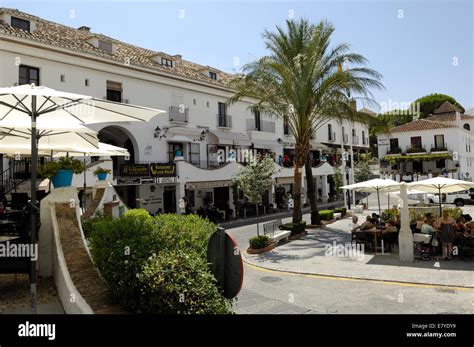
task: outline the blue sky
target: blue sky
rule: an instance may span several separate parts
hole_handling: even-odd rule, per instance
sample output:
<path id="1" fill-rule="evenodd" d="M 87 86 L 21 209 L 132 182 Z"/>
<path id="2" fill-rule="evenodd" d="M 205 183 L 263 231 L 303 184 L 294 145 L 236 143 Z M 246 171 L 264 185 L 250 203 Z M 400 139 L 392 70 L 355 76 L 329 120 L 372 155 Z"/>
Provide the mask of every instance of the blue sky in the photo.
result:
<path id="1" fill-rule="evenodd" d="M 387 109 L 397 108 L 400 103 L 408 103 L 421 96 L 435 92 L 447 94 L 454 97 L 466 108 L 474 106 L 474 6 L 472 0 L 418 0 L 400 1 L 394 0 L 298 1 L 195 1 L 189 2 L 167 1 L 84 0 L 79 2 L 64 0 L 32 0 L 26 1 L 0 0 L 0 6 L 11 7 L 57 22 L 74 27 L 85 25 L 91 27 L 93 32 L 101 33 L 132 44 L 172 54 L 181 54 L 185 59 L 231 72 L 238 68 L 235 63 L 242 65 L 266 53 L 261 34 L 265 28 L 271 30 L 277 25 L 283 25 L 289 16 L 305 17 L 314 22 L 326 19 L 336 27 L 333 42 L 347 42 L 351 44 L 352 50 L 365 56 L 369 61 L 369 66 L 382 74 L 386 91 L 374 91 L 375 99 Z"/>

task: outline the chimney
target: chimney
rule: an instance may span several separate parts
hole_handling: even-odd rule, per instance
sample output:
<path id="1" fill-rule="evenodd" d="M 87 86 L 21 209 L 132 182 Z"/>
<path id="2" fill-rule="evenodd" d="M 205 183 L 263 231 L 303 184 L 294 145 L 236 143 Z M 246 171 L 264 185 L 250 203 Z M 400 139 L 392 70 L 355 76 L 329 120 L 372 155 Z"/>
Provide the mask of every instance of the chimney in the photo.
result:
<path id="1" fill-rule="evenodd" d="M 87 32 L 91 32 L 90 31 L 91 28 L 86 26 L 82 26 L 78 28 L 78 30 Z"/>
<path id="2" fill-rule="evenodd" d="M 456 110 L 455 122 L 456 126 L 462 128 L 461 116 L 460 112 L 457 112 Z"/>
<path id="3" fill-rule="evenodd" d="M 349 104 L 352 111 L 356 112 L 357 110 L 357 105 L 356 100 L 351 99 Z"/>
<path id="4" fill-rule="evenodd" d="M 174 54 L 174 59 L 175 57 L 178 61 L 181 60 L 182 60 L 182 56 L 180 54 L 176 54 L 175 56 Z"/>

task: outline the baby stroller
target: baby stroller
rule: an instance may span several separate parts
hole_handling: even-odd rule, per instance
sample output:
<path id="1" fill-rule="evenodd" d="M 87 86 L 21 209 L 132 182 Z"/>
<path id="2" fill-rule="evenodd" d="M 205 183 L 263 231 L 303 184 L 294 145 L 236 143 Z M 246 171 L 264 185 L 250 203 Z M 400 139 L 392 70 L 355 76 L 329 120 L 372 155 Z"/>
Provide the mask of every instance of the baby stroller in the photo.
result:
<path id="1" fill-rule="evenodd" d="M 414 245 L 414 254 L 416 257 L 420 257 L 423 261 L 427 261 L 431 260 L 432 254 L 432 245 L 433 235 L 429 234 L 418 233 L 414 233 L 413 235 Z"/>

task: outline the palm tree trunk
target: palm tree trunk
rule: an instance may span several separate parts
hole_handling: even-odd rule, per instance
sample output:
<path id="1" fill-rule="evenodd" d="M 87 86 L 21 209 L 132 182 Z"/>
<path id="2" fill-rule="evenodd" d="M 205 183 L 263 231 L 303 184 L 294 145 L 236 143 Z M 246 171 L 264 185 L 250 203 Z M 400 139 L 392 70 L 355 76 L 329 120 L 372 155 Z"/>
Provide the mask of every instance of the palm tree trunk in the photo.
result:
<path id="1" fill-rule="evenodd" d="M 294 186 L 293 199 L 294 203 L 293 216 L 293 223 L 298 224 L 300 223 L 302 219 L 301 212 L 301 187 L 302 189 L 301 182 L 302 175 L 301 172 L 302 168 L 302 164 L 300 160 L 296 159 L 295 161 L 294 178 Z"/>
<path id="2" fill-rule="evenodd" d="M 306 183 L 308 197 L 310 201 L 311 213 L 311 225 L 319 225 L 321 221 L 318 209 L 316 197 L 316 191 L 313 179 L 311 161 L 310 157 L 310 153 L 308 152 L 305 163 Z"/>

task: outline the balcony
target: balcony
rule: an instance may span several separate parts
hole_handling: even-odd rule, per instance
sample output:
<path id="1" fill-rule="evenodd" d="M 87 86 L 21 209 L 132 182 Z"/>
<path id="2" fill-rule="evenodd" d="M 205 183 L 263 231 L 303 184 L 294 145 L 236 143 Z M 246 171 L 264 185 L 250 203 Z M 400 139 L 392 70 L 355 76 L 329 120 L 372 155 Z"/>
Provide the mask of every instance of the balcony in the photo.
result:
<path id="1" fill-rule="evenodd" d="M 423 146 L 415 145 L 409 145 L 411 146 L 407 146 L 406 150 L 406 154 L 408 155 L 413 154 L 419 154 L 426 153 L 426 146 L 422 145 Z"/>
<path id="2" fill-rule="evenodd" d="M 253 119 L 247 119 L 247 131 L 258 131 L 271 133 L 275 133 L 275 122 L 268 121 L 262 120 L 258 123 Z"/>
<path id="3" fill-rule="evenodd" d="M 217 123 L 217 127 L 219 128 L 223 128 L 228 129 L 232 128 L 232 116 L 228 115 L 217 114 L 216 117 Z"/>
<path id="4" fill-rule="evenodd" d="M 331 142 L 335 142 L 336 140 L 336 134 L 335 132 L 332 132 L 328 133 L 328 141 Z"/>
<path id="5" fill-rule="evenodd" d="M 189 119 L 189 108 L 186 108 L 178 106 L 170 106 L 169 109 L 169 120 L 170 122 L 181 123 L 188 123 Z"/>
<path id="6" fill-rule="evenodd" d="M 401 155 L 402 153 L 402 149 L 398 147 L 394 147 L 396 148 L 392 148 L 388 151 L 387 151 L 386 155 Z"/>
<path id="7" fill-rule="evenodd" d="M 437 153 L 444 152 L 448 152 L 447 144 L 446 143 L 438 144 L 440 143 L 432 145 L 431 146 L 431 153 Z"/>
<path id="8" fill-rule="evenodd" d="M 354 145 L 358 145 L 359 143 L 359 137 L 355 135 L 353 135 L 352 138 L 352 144 Z"/>

